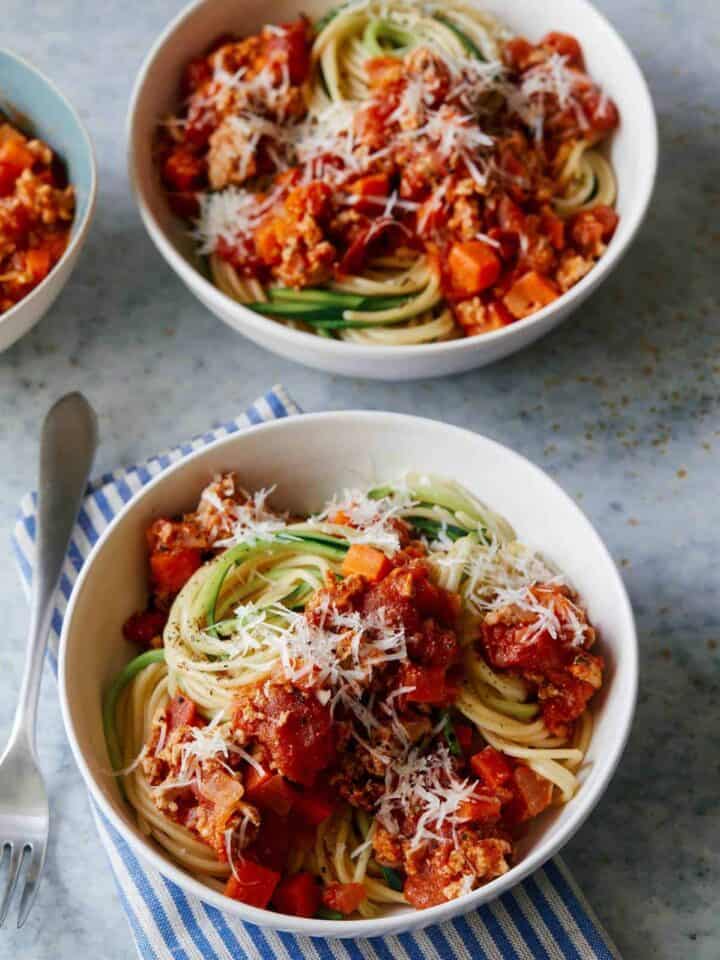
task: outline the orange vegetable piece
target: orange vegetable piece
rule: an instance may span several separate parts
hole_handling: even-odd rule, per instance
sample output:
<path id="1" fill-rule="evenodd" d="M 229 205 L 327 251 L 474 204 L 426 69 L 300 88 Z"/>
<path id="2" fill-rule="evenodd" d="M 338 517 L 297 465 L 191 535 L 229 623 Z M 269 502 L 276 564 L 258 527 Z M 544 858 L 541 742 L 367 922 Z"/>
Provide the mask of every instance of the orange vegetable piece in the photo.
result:
<path id="1" fill-rule="evenodd" d="M 404 664 L 402 674 L 402 685 L 415 688 L 405 695 L 408 702 L 425 703 L 439 705 L 448 703 L 455 699 L 457 692 L 456 688 L 449 682 L 446 674 L 447 668 L 443 666 L 426 666 L 414 664 Z"/>
<path id="2" fill-rule="evenodd" d="M 384 553 L 373 547 L 362 544 L 353 544 L 349 549 L 345 557 L 341 568 L 344 576 L 352 574 L 359 574 L 371 581 L 381 580 L 391 570 L 391 563 Z"/>
<path id="3" fill-rule="evenodd" d="M 448 259 L 448 267 L 452 289 L 455 293 L 469 297 L 477 294 L 491 286 L 498 280 L 501 272 L 501 261 L 489 246 L 480 240 L 453 244 Z"/>
<path id="4" fill-rule="evenodd" d="M 257 254 L 264 263 L 271 265 L 279 263 L 281 255 L 283 238 L 286 232 L 286 226 L 282 218 L 277 216 L 269 216 L 260 223 L 254 232 L 254 241 Z"/>
<path id="5" fill-rule="evenodd" d="M 492 747 L 488 746 L 470 758 L 470 765 L 473 772 L 478 777 L 491 789 L 496 789 L 504 785 L 511 779 L 513 771 L 509 762 L 501 753 Z"/>
<path id="6" fill-rule="evenodd" d="M 254 768 L 250 766 L 245 777 L 245 784 L 246 800 L 262 809 L 270 809 L 281 816 L 287 816 L 296 798 L 296 792 L 281 774 L 260 773 Z"/>
<path id="7" fill-rule="evenodd" d="M 16 171 L 16 176 L 20 174 L 23 170 L 31 168 L 35 162 L 35 158 L 33 154 L 26 146 L 24 140 L 17 138 L 9 138 L 0 144 L 0 163 L 6 164 L 12 169 Z"/>
<path id="8" fill-rule="evenodd" d="M 503 299 L 504 304 L 513 316 L 517 318 L 523 318 L 546 306 L 558 298 L 559 294 L 553 284 L 541 275 L 534 271 L 530 271 L 517 279 Z"/>
<path id="9" fill-rule="evenodd" d="M 259 908 L 266 908 L 280 880 L 280 873 L 268 869 L 245 857 L 235 863 L 235 873 L 229 877 L 224 892 L 226 896 Z"/>
<path id="10" fill-rule="evenodd" d="M 199 795 L 203 800 L 212 805 L 211 816 L 219 829 L 223 829 L 232 815 L 236 812 L 244 794 L 244 790 L 242 784 L 229 774 L 221 770 L 213 770 L 202 774 L 197 787 Z"/>
<path id="11" fill-rule="evenodd" d="M 536 816 L 549 806 L 552 800 L 553 785 L 550 781 L 536 773 L 529 767 L 520 763 L 513 771 L 513 778 L 522 809 L 521 820 L 530 819 Z"/>
<path id="12" fill-rule="evenodd" d="M 275 891 L 272 899 L 273 907 L 280 913 L 308 918 L 314 916 L 320 906 L 321 894 L 319 886 L 315 878 L 311 873 L 303 871 L 283 878 Z"/>
<path id="13" fill-rule="evenodd" d="M 25 268 L 31 275 L 35 283 L 38 283 L 44 279 L 50 271 L 52 264 L 52 257 L 49 249 L 43 247 L 39 247 L 28 250 L 25 254 Z"/>
<path id="14" fill-rule="evenodd" d="M 158 590 L 165 593 L 175 593 L 179 592 L 195 571 L 201 566 L 202 560 L 201 550 L 194 548 L 182 548 L 178 550 L 161 551 L 153 554 L 150 559 L 151 572 L 153 583 Z"/>
<path id="15" fill-rule="evenodd" d="M 463 819 L 474 822 L 493 822 L 499 819 L 501 811 L 501 801 L 499 797 L 495 796 L 486 796 L 478 795 L 470 798 L 462 802 L 459 806 L 458 811 L 458 815 Z"/>
<path id="16" fill-rule="evenodd" d="M 322 894 L 323 904 L 330 909 L 335 910 L 347 916 L 355 912 L 366 896 L 366 891 L 363 883 L 332 883 L 327 886 Z"/>

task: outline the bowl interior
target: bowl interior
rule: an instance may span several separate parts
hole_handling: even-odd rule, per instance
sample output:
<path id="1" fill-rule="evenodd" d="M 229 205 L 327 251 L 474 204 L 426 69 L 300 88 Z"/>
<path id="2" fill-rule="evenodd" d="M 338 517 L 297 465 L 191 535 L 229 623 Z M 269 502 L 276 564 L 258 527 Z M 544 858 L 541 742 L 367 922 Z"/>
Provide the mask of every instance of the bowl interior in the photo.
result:
<path id="1" fill-rule="evenodd" d="M 585 0 L 515 0 L 511 5 L 501 0 L 478 0 L 478 5 L 496 15 L 515 32 L 535 40 L 552 29 L 574 34 L 582 43 L 589 73 L 598 80 L 620 109 L 621 123 L 607 149 L 618 180 L 617 207 L 621 221 L 605 256 L 574 289 L 531 319 L 474 340 L 473 345 L 512 335 L 559 309 L 569 298 L 588 290 L 614 263 L 633 236 L 643 216 L 654 180 L 657 144 L 653 108 L 644 80 L 629 50 L 607 21 Z M 184 65 L 222 34 L 229 31 L 244 35 L 257 31 L 269 18 L 278 23 L 297 17 L 297 6 L 287 0 L 276 0 L 270 16 L 263 0 L 245 0 L 241 6 L 228 5 L 224 0 L 204 0 L 180 15 L 151 52 L 135 93 L 130 122 L 130 168 L 141 206 L 162 251 L 176 269 L 183 264 L 172 263 L 177 255 L 206 276 L 205 266 L 195 254 L 194 244 L 185 225 L 171 213 L 153 160 L 152 147 L 158 122 L 177 109 L 180 78 Z M 225 312 L 231 312 L 256 328 L 278 326 L 274 321 L 258 317 L 223 296 Z M 447 352 L 467 348 L 467 340 L 404 349 Z M 333 4 L 325 0 L 309 0 L 302 9 L 312 17 L 324 12 Z M 284 328 L 288 338 L 299 344 L 310 336 Z M 332 351 L 338 346 L 333 340 L 316 343 L 318 351 Z M 365 348 L 343 343 L 344 350 L 361 353 Z"/>
<path id="2" fill-rule="evenodd" d="M 255 913 L 268 925 L 311 932 L 313 921 L 285 922 L 291 920 L 219 899 L 173 865 L 137 829 L 112 777 L 102 731 L 101 696 L 115 674 L 136 652 L 122 639 L 121 625 L 129 614 L 144 605 L 146 598 L 146 563 L 144 532 L 151 519 L 192 509 L 203 486 L 215 472 L 235 469 L 248 489 L 277 485 L 274 502 L 297 512 L 317 509 L 326 498 L 346 487 L 365 486 L 400 476 L 409 469 L 436 470 L 461 482 L 512 522 L 518 536 L 550 557 L 577 586 L 601 637 L 600 649 L 607 662 L 607 684 L 594 702 L 596 726 L 578 794 L 570 803 L 535 822 L 521 849 L 525 859 L 507 875 L 462 900 L 426 911 L 418 922 L 416 911 L 405 909 L 399 919 L 405 927 L 451 916 L 496 895 L 546 859 L 574 830 L 596 802 L 617 762 L 632 716 L 636 678 L 636 648 L 632 616 L 620 577 L 597 535 L 577 507 L 544 473 L 516 454 L 480 436 L 431 421 L 391 414 L 337 413 L 301 417 L 266 425 L 217 443 L 164 474 L 131 503 L 99 543 L 76 588 L 65 625 L 61 655 L 61 693 L 68 732 L 81 769 L 98 801 L 126 836 L 163 871 L 194 892 L 245 917 Z M 371 921 L 373 932 L 386 932 L 387 919 Z"/>
<path id="3" fill-rule="evenodd" d="M 73 109 L 60 92 L 29 64 L 8 51 L 0 49 L 0 107 L 22 130 L 44 140 L 65 163 L 69 181 L 76 189 L 76 212 L 72 228 L 72 236 L 79 232 L 92 200 L 94 178 L 92 152 L 88 139 Z"/>

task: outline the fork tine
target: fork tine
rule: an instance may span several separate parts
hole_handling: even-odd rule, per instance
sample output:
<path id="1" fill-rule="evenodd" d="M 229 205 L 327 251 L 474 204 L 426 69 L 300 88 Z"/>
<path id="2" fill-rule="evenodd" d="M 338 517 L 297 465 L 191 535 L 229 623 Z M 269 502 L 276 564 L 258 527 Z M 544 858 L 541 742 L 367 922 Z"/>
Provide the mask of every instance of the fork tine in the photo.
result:
<path id="1" fill-rule="evenodd" d="M 24 887 L 20 903 L 16 928 L 20 929 L 24 924 L 32 908 L 39 886 L 39 880 L 44 861 L 45 845 L 29 846 L 29 854 L 31 858 L 26 870 Z"/>
<path id="2" fill-rule="evenodd" d="M 0 929 L 3 926 L 9 909 L 12 897 L 17 881 L 24 850 L 24 846 L 8 844 L 10 851 L 9 869 L 8 873 L 2 903 L 0 906 Z"/>

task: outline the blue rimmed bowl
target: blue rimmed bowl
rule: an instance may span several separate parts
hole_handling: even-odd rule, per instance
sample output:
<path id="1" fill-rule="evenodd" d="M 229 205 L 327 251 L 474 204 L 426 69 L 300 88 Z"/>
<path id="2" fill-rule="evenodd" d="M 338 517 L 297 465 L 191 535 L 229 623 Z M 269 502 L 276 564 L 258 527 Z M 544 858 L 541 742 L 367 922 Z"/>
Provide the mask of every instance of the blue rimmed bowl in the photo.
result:
<path id="1" fill-rule="evenodd" d="M 45 141 L 62 160 L 66 166 L 69 182 L 74 186 L 76 195 L 76 210 L 69 244 L 62 257 L 42 282 L 12 308 L 0 315 L 0 351 L 7 348 L 35 325 L 50 307 L 66 283 L 77 261 L 90 225 L 96 197 L 96 167 L 93 149 L 88 133 L 75 110 L 59 90 L 33 66 L 9 50 L 0 48 L 0 108 L 23 130 Z"/>

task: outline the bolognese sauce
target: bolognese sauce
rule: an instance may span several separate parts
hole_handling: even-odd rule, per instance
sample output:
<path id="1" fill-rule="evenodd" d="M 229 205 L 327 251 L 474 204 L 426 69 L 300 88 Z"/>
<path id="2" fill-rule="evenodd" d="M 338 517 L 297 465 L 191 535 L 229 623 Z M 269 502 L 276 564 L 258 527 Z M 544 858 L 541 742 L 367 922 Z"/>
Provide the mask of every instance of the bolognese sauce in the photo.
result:
<path id="1" fill-rule="evenodd" d="M 41 140 L 28 137 L 8 122 L 0 125 L 0 314 L 8 310 L 29 294 L 48 274 L 64 253 L 68 243 L 75 206 L 74 188 L 67 183 L 64 168 L 50 147 Z"/>
<path id="2" fill-rule="evenodd" d="M 588 703 L 602 682 L 603 659 L 591 651 L 597 636 L 577 595 L 557 571 L 516 541 L 505 523 L 453 482 L 423 477 L 403 487 L 347 492 L 310 518 L 290 517 L 269 507 L 270 490 L 247 494 L 230 473 L 206 486 L 196 510 L 183 516 L 157 518 L 148 528 L 150 602 L 124 626 L 127 638 L 154 651 L 137 658 L 143 665 L 126 708 L 130 728 L 123 779 L 130 801 L 144 818 L 163 817 L 162 841 L 180 862 L 185 858 L 234 899 L 298 916 L 371 914 L 390 902 L 406 902 L 420 909 L 455 898 L 505 873 L 515 861 L 515 845 L 527 822 L 572 794 L 589 727 Z"/>

